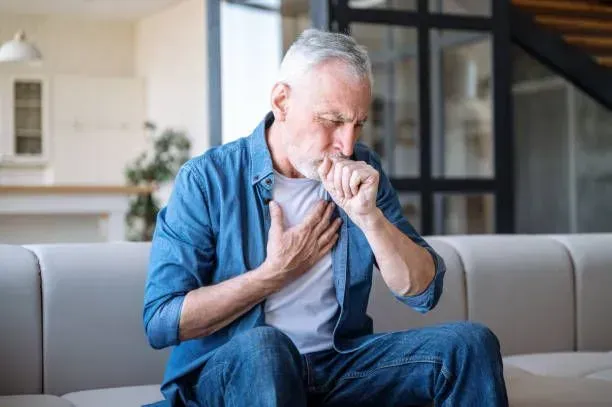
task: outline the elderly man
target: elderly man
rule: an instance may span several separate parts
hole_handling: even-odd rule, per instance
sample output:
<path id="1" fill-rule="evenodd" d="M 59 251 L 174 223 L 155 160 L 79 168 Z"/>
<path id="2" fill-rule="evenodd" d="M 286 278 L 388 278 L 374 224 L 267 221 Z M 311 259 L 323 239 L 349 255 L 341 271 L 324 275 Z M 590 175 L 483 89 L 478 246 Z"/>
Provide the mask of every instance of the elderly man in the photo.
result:
<path id="1" fill-rule="evenodd" d="M 155 349 L 174 345 L 162 387 L 166 406 L 404 406 L 434 403 L 443 406 L 508 406 L 498 340 L 486 327 L 465 321 L 400 332 L 373 334 L 371 319 L 365 314 L 375 264 L 393 296 L 421 313 L 434 308 L 441 294 L 445 269 L 443 261 L 403 217 L 396 193 L 382 170 L 378 156 L 357 141 L 370 106 L 372 87 L 371 65 L 366 51 L 349 36 L 310 29 L 304 32 L 289 49 L 281 65 L 279 77 L 270 94 L 271 111 L 250 136 L 213 149 L 186 163 L 179 173 L 168 205 L 160 212 L 153 242 L 145 296 L 144 322 L 148 339 Z"/>

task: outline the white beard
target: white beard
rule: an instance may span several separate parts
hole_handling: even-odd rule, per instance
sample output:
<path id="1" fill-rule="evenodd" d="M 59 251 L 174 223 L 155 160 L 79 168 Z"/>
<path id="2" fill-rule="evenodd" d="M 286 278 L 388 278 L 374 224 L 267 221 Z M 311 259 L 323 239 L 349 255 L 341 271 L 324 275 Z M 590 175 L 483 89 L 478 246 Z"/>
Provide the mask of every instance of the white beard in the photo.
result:
<path id="1" fill-rule="evenodd" d="M 339 153 L 335 153 L 333 154 L 326 154 L 322 157 L 317 159 L 299 160 L 294 161 L 290 159 L 291 162 L 295 169 L 306 178 L 311 179 L 317 181 L 321 181 L 320 177 L 318 173 L 318 169 L 323 161 L 324 156 L 327 156 L 333 159 L 349 159 L 343 155 Z M 293 148 L 289 149 L 293 151 Z"/>
<path id="2" fill-rule="evenodd" d="M 314 162 L 302 163 L 294 166 L 304 177 L 317 181 L 320 181 L 320 177 L 318 173 L 318 167 L 317 162 L 321 163 L 318 160 Z"/>

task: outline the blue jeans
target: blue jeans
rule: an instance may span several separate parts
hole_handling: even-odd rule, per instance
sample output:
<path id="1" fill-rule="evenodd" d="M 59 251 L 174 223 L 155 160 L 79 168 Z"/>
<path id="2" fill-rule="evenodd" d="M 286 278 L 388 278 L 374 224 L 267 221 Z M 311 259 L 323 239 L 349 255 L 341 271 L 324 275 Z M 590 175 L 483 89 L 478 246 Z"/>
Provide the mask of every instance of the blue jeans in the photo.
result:
<path id="1" fill-rule="evenodd" d="M 277 329 L 270 327 L 259 327 L 238 335 L 218 349 L 203 369 L 193 387 L 193 393 L 198 405 L 208 407 L 235 406 L 269 407 L 276 406 L 298 407 L 313 406 L 394 406 L 431 405 L 448 407 L 467 406 L 508 406 L 499 342 L 493 333 L 483 325 L 469 322 L 457 322 L 384 335 L 365 346 L 348 354 L 343 354 L 330 350 L 301 355 L 288 337 Z"/>

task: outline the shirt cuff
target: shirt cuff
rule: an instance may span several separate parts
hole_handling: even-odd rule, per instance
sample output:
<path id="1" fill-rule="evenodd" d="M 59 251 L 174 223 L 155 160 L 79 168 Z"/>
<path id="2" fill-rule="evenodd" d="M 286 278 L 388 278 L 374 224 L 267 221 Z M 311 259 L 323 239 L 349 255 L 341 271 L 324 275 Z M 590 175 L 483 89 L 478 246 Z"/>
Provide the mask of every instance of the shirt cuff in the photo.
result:
<path id="1" fill-rule="evenodd" d="M 179 342 L 179 324 L 182 307 L 185 297 L 184 295 L 174 297 L 165 303 L 159 308 L 154 316 L 149 323 L 149 340 L 153 348 L 160 349 L 169 346 L 177 345 Z"/>

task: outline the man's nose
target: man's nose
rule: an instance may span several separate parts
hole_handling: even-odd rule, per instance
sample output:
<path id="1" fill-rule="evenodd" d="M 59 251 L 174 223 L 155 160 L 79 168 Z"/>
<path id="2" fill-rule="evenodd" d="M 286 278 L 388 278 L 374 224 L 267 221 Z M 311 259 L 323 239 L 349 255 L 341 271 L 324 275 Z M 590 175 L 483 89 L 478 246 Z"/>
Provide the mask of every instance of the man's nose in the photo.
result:
<path id="1" fill-rule="evenodd" d="M 337 137 L 336 144 L 337 148 L 342 155 L 346 157 L 352 156 L 355 144 L 357 139 L 358 133 L 356 127 L 351 123 L 345 123 L 337 133 Z"/>

